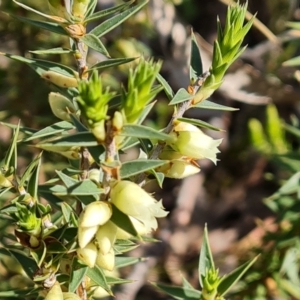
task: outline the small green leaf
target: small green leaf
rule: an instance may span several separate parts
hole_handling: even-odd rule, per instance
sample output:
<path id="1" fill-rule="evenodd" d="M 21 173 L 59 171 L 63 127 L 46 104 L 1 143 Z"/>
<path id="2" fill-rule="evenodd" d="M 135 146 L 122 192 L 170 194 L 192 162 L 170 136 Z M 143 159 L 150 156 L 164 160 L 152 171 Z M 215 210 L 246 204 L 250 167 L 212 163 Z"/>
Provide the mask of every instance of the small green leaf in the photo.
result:
<path id="1" fill-rule="evenodd" d="M 103 44 L 100 40 L 96 35 L 89 33 L 91 34 L 85 34 L 80 40 L 89 47 L 106 56 L 109 57 L 109 54 L 107 50 Z"/>
<path id="2" fill-rule="evenodd" d="M 202 127 L 213 130 L 218 131 L 225 131 L 221 129 L 213 126 L 210 124 L 203 121 L 197 119 L 185 118 L 181 117 L 183 118 L 179 118 L 176 120 L 183 122 L 195 125 L 196 126 Z"/>
<path id="3" fill-rule="evenodd" d="M 7 152 L 4 159 L 4 166 L 5 170 L 4 170 L 6 173 L 9 172 L 8 176 L 9 175 L 16 170 L 17 166 L 17 142 L 19 131 L 19 124 L 13 134 L 13 139 Z"/>
<path id="4" fill-rule="evenodd" d="M 104 35 L 118 26 L 138 11 L 146 4 L 147 4 L 148 0 L 143 0 L 138 2 L 138 4 L 129 9 L 126 10 L 115 16 L 114 16 L 107 20 L 102 23 L 91 30 L 90 34 L 92 34 L 98 37 L 100 37 Z"/>
<path id="5" fill-rule="evenodd" d="M 166 163 L 168 161 L 158 160 L 157 160 L 137 159 L 139 160 L 128 161 L 123 163 L 121 168 L 120 173 L 122 179 L 142 173 L 160 166 Z"/>
<path id="6" fill-rule="evenodd" d="M 108 276 L 106 276 L 107 283 L 110 285 L 120 284 L 131 283 L 135 281 L 132 280 L 128 280 L 114 277 Z"/>
<path id="7" fill-rule="evenodd" d="M 74 129 L 74 126 L 70 123 L 66 121 L 61 121 L 59 122 L 54 124 L 46 127 L 36 132 L 29 137 L 24 140 L 26 142 L 27 142 L 34 139 L 47 137 L 48 136 L 59 134 L 69 130 Z"/>
<path id="8" fill-rule="evenodd" d="M 163 182 L 165 178 L 165 175 L 162 173 L 154 171 L 156 170 L 151 170 L 151 172 L 154 176 L 158 184 L 161 189 L 163 188 Z"/>
<path id="9" fill-rule="evenodd" d="M 34 200 L 37 201 L 38 199 L 38 193 L 39 175 L 40 175 L 39 173 L 41 165 L 41 159 L 42 153 L 37 157 L 37 161 L 38 160 L 36 165 L 32 172 L 28 182 L 27 188 L 27 192 L 31 195 Z"/>
<path id="10" fill-rule="evenodd" d="M 195 108 L 208 109 L 213 110 L 230 111 L 235 111 L 239 110 L 238 108 L 234 108 L 222 105 L 206 100 L 196 103 L 198 104 L 191 106 Z"/>
<path id="11" fill-rule="evenodd" d="M 200 286 L 203 288 L 202 276 L 205 277 L 208 270 L 215 270 L 214 262 L 213 259 L 209 243 L 208 236 L 207 225 L 205 225 L 204 231 L 204 235 L 202 239 L 201 252 L 200 251 L 199 264 L 198 269 Z"/>
<path id="12" fill-rule="evenodd" d="M 162 132 L 160 132 L 152 128 L 141 125 L 129 124 L 124 125 L 124 126 L 120 135 L 124 136 L 140 138 L 156 139 L 166 141 L 171 139 L 172 138 L 168 135 Z"/>
<path id="13" fill-rule="evenodd" d="M 103 18 L 120 11 L 123 10 L 129 6 L 136 1 L 134 0 L 132 0 L 126 3 L 106 9 L 99 11 L 91 15 L 85 19 L 85 22 L 88 22 L 97 20 Z M 96 0 L 96 4 L 97 2 L 97 0 Z"/>
<path id="14" fill-rule="evenodd" d="M 61 196 L 71 195 L 74 196 L 86 196 L 90 195 L 95 196 L 100 195 L 103 191 L 103 190 L 98 188 L 96 184 L 92 181 L 88 179 L 86 179 L 86 180 L 78 182 L 75 184 L 66 188 L 65 190 L 63 189 L 55 193 L 56 195 Z"/>
<path id="15" fill-rule="evenodd" d="M 12 298 L 21 299 L 25 299 L 25 297 L 32 296 L 37 296 L 39 291 L 35 288 L 29 288 L 27 289 L 20 289 L 8 291 L 1 291 L 0 294 L 0 298 L 4 299 L 6 298 L 10 299 Z"/>
<path id="16" fill-rule="evenodd" d="M 114 245 L 113 247 L 116 255 L 118 254 L 122 254 L 126 252 L 131 251 L 137 248 L 139 245 L 134 242 L 131 240 L 124 240 L 118 239 Z"/>
<path id="17" fill-rule="evenodd" d="M 61 207 L 62 213 L 64 217 L 66 223 L 69 223 L 70 221 L 71 216 L 74 211 L 72 207 L 68 204 L 66 202 L 62 202 L 61 205 Z M 51 236 L 53 236 L 52 233 Z"/>
<path id="18" fill-rule="evenodd" d="M 73 185 L 78 183 L 78 180 L 75 179 L 67 175 L 60 171 L 56 171 L 56 173 L 62 181 L 66 186 L 67 187 L 71 187 Z"/>
<path id="19" fill-rule="evenodd" d="M 218 287 L 218 293 L 220 296 L 224 296 L 229 290 L 245 273 L 256 261 L 258 259 L 259 255 L 254 258 L 255 259 L 250 260 L 222 278 L 222 279 Z"/>
<path id="20" fill-rule="evenodd" d="M 21 178 L 19 182 L 19 187 L 24 187 L 25 182 L 26 182 L 32 173 L 32 172 L 39 162 L 41 157 L 41 155 L 40 155 L 34 159 L 27 167 Z"/>
<path id="21" fill-rule="evenodd" d="M 55 48 L 42 50 L 28 51 L 31 53 L 39 55 L 43 55 L 56 54 L 65 54 L 74 53 L 74 51 L 70 49 L 66 49 L 61 47 L 59 47 Z"/>
<path id="22" fill-rule="evenodd" d="M 93 13 L 97 5 L 98 1 L 99 0 L 90 0 L 88 4 L 87 11 L 86 9 L 85 17 L 86 17 L 84 21 L 87 22 L 89 21 L 87 21 L 89 18 Z"/>
<path id="23" fill-rule="evenodd" d="M 45 258 L 47 253 L 47 249 L 44 241 L 42 240 L 39 245 L 38 249 L 31 250 L 30 253 L 33 258 L 36 262 L 39 268 L 40 268 Z"/>
<path id="24" fill-rule="evenodd" d="M 112 68 L 111 67 L 120 65 L 128 63 L 138 58 L 119 58 L 117 59 L 108 59 L 97 63 L 90 68 L 89 67 L 88 72 L 90 72 L 94 70 L 102 71 L 108 68 Z"/>
<path id="25" fill-rule="evenodd" d="M 14 15 L 10 14 L 10 16 L 21 21 L 22 22 L 35 26 L 42 29 L 62 35 L 68 36 L 67 32 L 63 29 L 63 27 L 56 23 L 43 21 L 34 20 L 16 15 Z M 32 52 L 31 50 L 30 52 Z"/>
<path id="26" fill-rule="evenodd" d="M 173 98 L 170 102 L 169 105 L 173 105 L 187 101 L 192 99 L 194 96 L 188 93 L 185 88 L 180 88 L 177 92 Z"/>
<path id="27" fill-rule="evenodd" d="M 191 39 L 191 48 L 190 67 L 190 81 L 193 82 L 200 76 L 202 75 L 203 71 L 201 56 L 199 47 L 198 46 L 196 38 L 193 31 L 192 30 Z"/>
<path id="28" fill-rule="evenodd" d="M 115 264 L 116 268 L 120 268 L 135 264 L 139 262 L 146 260 L 142 258 L 130 257 L 124 257 L 116 256 L 115 260 Z"/>
<path id="29" fill-rule="evenodd" d="M 41 143 L 37 144 L 37 146 L 51 148 L 51 146 L 56 147 L 56 146 L 67 147 L 89 147 L 98 146 L 98 144 L 94 136 L 91 132 L 80 132 L 78 133 L 71 134 L 61 137 L 61 138 L 49 141 L 46 143 Z"/>
<path id="30" fill-rule="evenodd" d="M 72 263 L 72 271 L 70 272 L 71 276 L 69 284 L 68 292 L 75 292 L 79 285 L 84 279 L 84 277 L 86 274 L 88 270 L 88 268 L 87 266 L 80 263 L 79 262 L 76 257 L 74 257 Z"/>
<path id="31" fill-rule="evenodd" d="M 174 299 L 181 300 L 197 300 L 202 299 L 202 295 L 200 291 L 193 289 L 186 288 L 182 287 L 177 287 L 163 284 L 151 283 L 155 286 L 174 298 Z"/>
<path id="32" fill-rule="evenodd" d="M 112 204 L 112 212 L 113 210 L 112 216 L 110 220 L 116 225 L 125 231 L 132 235 L 137 237 L 138 235 L 129 217 L 118 209 L 115 205 Z"/>
<path id="33" fill-rule="evenodd" d="M 158 81 L 163 87 L 164 91 L 166 94 L 169 100 L 171 101 L 174 96 L 174 93 L 171 87 L 165 79 L 158 73 L 156 77 L 156 78 Z"/>
<path id="34" fill-rule="evenodd" d="M 102 269 L 97 266 L 93 267 L 95 268 L 89 268 L 87 272 L 87 276 L 92 280 L 98 285 L 105 289 L 109 294 L 112 294 L 110 287 L 107 282 L 106 279 L 106 277 Z"/>

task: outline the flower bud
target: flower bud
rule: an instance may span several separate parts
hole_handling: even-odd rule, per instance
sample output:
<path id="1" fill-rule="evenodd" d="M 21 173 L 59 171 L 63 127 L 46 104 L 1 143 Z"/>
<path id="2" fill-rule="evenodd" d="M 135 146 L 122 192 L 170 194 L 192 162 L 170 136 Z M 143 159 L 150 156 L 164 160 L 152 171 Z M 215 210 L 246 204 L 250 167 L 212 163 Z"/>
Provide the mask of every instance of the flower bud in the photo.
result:
<path id="1" fill-rule="evenodd" d="M 80 19 L 84 19 L 84 16 L 87 10 L 90 0 L 73 0 L 72 13 L 73 16 Z"/>
<path id="2" fill-rule="evenodd" d="M 97 266 L 106 270 L 112 271 L 114 269 L 115 263 L 115 256 L 113 248 L 111 248 L 109 252 L 107 254 L 103 254 L 100 252 L 98 252 L 98 255 L 96 261 Z"/>
<path id="3" fill-rule="evenodd" d="M 117 228 L 118 228 L 113 222 L 109 221 L 102 226 L 100 226 L 96 234 L 96 240 L 98 244 L 99 252 L 100 252 L 105 255 L 109 252 L 112 247 L 114 243 L 116 238 Z"/>
<path id="4" fill-rule="evenodd" d="M 82 227 L 90 227 L 102 225 L 106 223 L 111 217 L 112 213 L 111 205 L 109 202 L 105 201 L 96 201 L 91 203 L 86 206 L 81 214 L 79 221 L 79 226 Z"/>
<path id="5" fill-rule="evenodd" d="M 93 181 L 98 185 L 100 180 L 101 172 L 101 170 L 99 169 L 94 169 L 96 168 L 89 170 L 88 174 L 88 178 Z"/>
<path id="6" fill-rule="evenodd" d="M 216 164 L 217 159 L 216 154 L 220 152 L 217 147 L 219 146 L 222 141 L 222 139 L 215 140 L 205 134 L 199 129 L 194 125 L 182 122 L 180 122 L 174 127 L 174 131 L 170 134 L 176 139 L 168 144 L 175 150 L 179 152 L 184 156 L 195 159 L 202 159 L 206 158 L 211 160 Z"/>
<path id="7" fill-rule="evenodd" d="M 165 177 L 177 179 L 181 179 L 198 173 L 199 171 L 200 173 L 200 168 L 186 160 L 182 159 L 181 160 L 177 159 L 178 160 L 173 160 L 166 164 L 156 169 L 157 172 L 162 172 L 165 176 Z"/>
<path id="8" fill-rule="evenodd" d="M 98 122 L 93 124 L 93 127 L 92 125 L 91 130 L 94 136 L 96 137 L 97 141 L 101 143 L 105 141 L 106 135 L 105 124 L 105 120 L 102 120 Z"/>
<path id="9" fill-rule="evenodd" d="M 70 100 L 59 93 L 57 93 L 51 92 L 48 97 L 49 103 L 52 111 L 55 116 L 60 119 L 66 121 L 71 121 L 71 119 L 69 113 L 73 113 L 77 112 L 73 104 Z"/>
<path id="10" fill-rule="evenodd" d="M 80 260 L 88 266 L 88 267 L 93 268 L 95 265 L 98 252 L 96 245 L 94 243 L 90 243 L 83 248 L 78 248 L 77 250 L 77 254 Z"/>
<path id="11" fill-rule="evenodd" d="M 47 294 L 47 297 L 46 295 L 45 300 L 64 300 L 63 297 L 63 295 L 61 287 L 58 281 L 56 281 L 54 285 L 51 288 Z"/>
<path id="12" fill-rule="evenodd" d="M 140 221 L 145 225 L 147 232 L 157 228 L 157 222 L 155 218 L 160 217 L 164 217 L 169 213 L 164 210 L 161 201 L 157 201 L 145 191 L 141 187 L 134 183 L 129 181 L 119 181 L 112 186 L 111 193 L 111 202 L 120 210 L 124 213 L 135 218 Z"/>
<path id="13" fill-rule="evenodd" d="M 103 298 L 111 295 L 105 290 L 105 289 L 100 286 L 97 286 L 93 291 L 92 295 L 94 299 L 95 297 L 96 299 L 100 298 Z"/>
<path id="14" fill-rule="evenodd" d="M 0 172 L 0 187 L 9 188 L 7 187 L 12 187 L 12 185 L 11 181 L 2 174 Z"/>
<path id="15" fill-rule="evenodd" d="M 41 75 L 42 78 L 60 87 L 64 88 L 77 87 L 78 85 L 77 79 L 75 77 L 71 77 L 52 71 L 44 71 Z"/>
<path id="16" fill-rule="evenodd" d="M 78 229 L 78 241 L 80 248 L 84 248 L 94 237 L 99 227 L 100 226 L 84 227 L 79 226 Z"/>
<path id="17" fill-rule="evenodd" d="M 112 124 L 114 131 L 119 132 L 122 130 L 124 123 L 124 121 L 122 113 L 118 111 L 117 110 L 114 114 L 112 121 Z"/>

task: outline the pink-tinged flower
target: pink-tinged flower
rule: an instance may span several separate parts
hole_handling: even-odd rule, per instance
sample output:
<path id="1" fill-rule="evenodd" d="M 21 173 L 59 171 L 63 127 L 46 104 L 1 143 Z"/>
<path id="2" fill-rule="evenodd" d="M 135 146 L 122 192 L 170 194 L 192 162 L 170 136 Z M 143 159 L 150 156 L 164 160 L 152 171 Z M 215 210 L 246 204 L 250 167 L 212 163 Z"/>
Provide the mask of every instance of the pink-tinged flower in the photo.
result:
<path id="1" fill-rule="evenodd" d="M 156 200 L 139 186 L 133 182 L 127 181 L 120 181 L 112 186 L 110 197 L 111 195 L 111 202 L 120 210 L 124 213 L 140 221 L 146 228 L 146 233 L 149 233 L 152 229 L 156 230 L 158 225 L 156 218 L 160 218 L 165 217 L 168 213 L 164 209 L 161 201 Z"/>

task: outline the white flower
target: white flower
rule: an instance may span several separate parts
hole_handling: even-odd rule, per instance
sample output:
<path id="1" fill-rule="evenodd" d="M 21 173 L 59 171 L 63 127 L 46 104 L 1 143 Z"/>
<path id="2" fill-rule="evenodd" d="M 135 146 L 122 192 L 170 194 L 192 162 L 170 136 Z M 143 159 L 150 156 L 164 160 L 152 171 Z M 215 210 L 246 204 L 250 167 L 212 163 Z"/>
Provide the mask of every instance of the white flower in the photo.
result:
<path id="1" fill-rule="evenodd" d="M 205 134 L 198 128 L 194 125 L 182 122 L 180 122 L 174 127 L 174 131 L 170 134 L 176 139 L 168 144 L 174 149 L 179 152 L 184 156 L 195 159 L 202 159 L 206 158 L 212 160 L 216 165 L 217 159 L 216 154 L 220 152 L 217 147 L 222 143 L 222 139 L 215 140 Z"/>
<path id="2" fill-rule="evenodd" d="M 98 244 L 99 252 L 100 252 L 105 255 L 109 252 L 113 245 L 115 241 L 118 227 L 113 223 L 113 222 L 109 221 L 107 223 L 102 226 L 100 226 L 96 234 L 96 240 Z"/>
<path id="3" fill-rule="evenodd" d="M 99 267 L 104 269 L 107 270 L 111 271 L 114 269 L 115 263 L 115 254 L 113 248 L 111 248 L 109 252 L 104 255 L 99 251 L 97 256 L 96 263 Z"/>
<path id="4" fill-rule="evenodd" d="M 164 210 L 161 201 L 157 201 L 150 195 L 139 186 L 133 182 L 127 181 L 119 181 L 112 187 L 110 197 L 111 195 L 111 202 L 121 211 L 129 216 L 131 216 L 143 223 L 146 228 L 147 233 L 151 231 L 152 229 L 156 230 L 158 225 L 156 218 L 164 217 L 169 213 Z"/>
<path id="5" fill-rule="evenodd" d="M 87 244 L 91 242 L 91 241 L 94 237 L 99 227 L 99 226 L 84 227 L 80 226 L 78 228 L 78 241 L 80 248 L 82 248 L 86 247 Z"/>

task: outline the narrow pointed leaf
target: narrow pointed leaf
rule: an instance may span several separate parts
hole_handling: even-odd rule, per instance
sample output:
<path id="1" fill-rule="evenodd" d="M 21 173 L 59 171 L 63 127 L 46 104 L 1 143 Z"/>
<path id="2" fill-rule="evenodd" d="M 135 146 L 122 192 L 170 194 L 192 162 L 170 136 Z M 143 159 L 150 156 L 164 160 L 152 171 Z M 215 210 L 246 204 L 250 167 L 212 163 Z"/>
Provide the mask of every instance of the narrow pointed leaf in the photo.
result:
<path id="1" fill-rule="evenodd" d="M 33 12 L 39 15 L 52 20 L 61 23 L 68 23 L 66 22 L 68 21 L 63 18 L 46 14 L 45 14 L 30 7 L 26 5 L 15 0 L 12 1 L 16 3 L 16 4 L 20 6 L 26 10 Z"/>
<path id="2" fill-rule="evenodd" d="M 42 154 L 40 154 L 37 158 L 37 163 L 35 168 L 34 168 L 32 173 L 29 179 L 27 187 L 27 191 L 35 201 L 36 200 L 38 199 L 38 193 L 39 177 L 40 173 L 41 161 Z"/>
<path id="3" fill-rule="evenodd" d="M 188 93 L 185 88 L 180 88 L 175 95 L 171 101 L 170 101 L 169 105 L 173 105 L 186 101 L 191 100 L 194 96 Z"/>
<path id="4" fill-rule="evenodd" d="M 210 124 L 203 121 L 197 119 L 185 118 L 179 118 L 176 120 L 183 122 L 195 125 L 196 126 L 202 127 L 213 130 L 218 131 L 225 131 L 223 130 L 218 128 L 211 125 Z"/>
<path id="5" fill-rule="evenodd" d="M 88 6 L 88 7 L 85 14 L 85 22 L 89 22 L 87 21 L 89 18 L 93 13 L 97 5 L 98 1 L 99 0 L 90 0 Z"/>
<path id="6" fill-rule="evenodd" d="M 53 54 L 66 54 L 73 53 L 74 51 L 70 49 L 66 49 L 61 47 L 59 47 L 55 48 L 42 50 L 28 51 L 31 53 L 39 55 L 43 55 L 48 54 L 46 55 Z"/>
<path id="7" fill-rule="evenodd" d="M 71 292 L 75 292 L 79 285 L 84 279 L 84 277 L 86 274 L 88 270 L 88 268 L 87 266 L 80 263 L 79 262 L 76 257 L 74 257 L 72 263 L 72 268 L 68 291 Z"/>
<path id="8" fill-rule="evenodd" d="M 163 284 L 151 283 L 155 286 L 174 298 L 174 299 L 181 300 L 197 300 L 202 299 L 201 296 L 202 295 L 200 291 L 193 289 L 192 289 L 181 287 L 172 286 Z"/>
<path id="9" fill-rule="evenodd" d="M 8 151 L 5 156 L 4 161 L 4 168 L 10 172 L 16 170 L 17 166 L 17 142 L 19 131 L 19 123 L 14 133 L 13 139 L 11 143 Z"/>
<path id="10" fill-rule="evenodd" d="M 67 32 L 64 30 L 62 26 L 56 23 L 43 21 L 40 21 L 27 18 L 16 15 L 10 14 L 10 16 L 20 21 L 37 27 L 52 32 L 62 35 L 68 36 Z"/>
<path id="11" fill-rule="evenodd" d="M 125 9 L 131 5 L 131 4 L 135 2 L 135 0 L 132 0 L 126 3 L 106 9 L 100 11 L 90 15 L 90 16 L 85 19 L 85 22 L 88 22 L 97 20 L 108 16 L 118 12 Z"/>
<path id="12" fill-rule="evenodd" d="M 120 268 L 135 264 L 144 260 L 146 260 L 145 259 L 138 257 L 124 257 L 116 256 L 115 260 L 115 264 L 116 268 Z"/>
<path id="13" fill-rule="evenodd" d="M 129 161 L 122 164 L 121 171 L 120 169 L 120 174 L 122 179 L 139 174 L 158 167 L 168 162 L 167 161 L 159 160 L 157 160 L 137 159 L 139 160 L 137 160 Z"/>
<path id="14" fill-rule="evenodd" d="M 104 35 L 108 32 L 112 30 L 116 27 L 118 26 L 142 8 L 148 1 L 149 0 L 143 0 L 138 4 L 127 10 L 105 21 L 93 29 L 90 33 L 98 37 L 100 37 Z"/>
<path id="15" fill-rule="evenodd" d="M 174 96 L 174 93 L 171 87 L 165 79 L 158 73 L 156 77 L 156 78 L 158 81 L 163 87 L 164 91 L 166 94 L 166 95 L 170 101 L 171 101 Z"/>
<path id="16" fill-rule="evenodd" d="M 100 286 L 107 291 L 107 292 L 111 294 L 112 293 L 110 287 L 107 282 L 106 277 L 102 269 L 97 266 L 93 267 L 95 268 L 89 268 L 87 272 L 87 276 L 95 283 Z"/>
<path id="17" fill-rule="evenodd" d="M 137 125 L 131 124 L 129 125 L 124 125 L 124 126 L 120 135 L 124 136 L 140 138 L 156 139 L 166 141 L 172 138 L 168 135 L 162 132 L 160 132 L 154 129 L 141 125 Z"/>
<path id="18" fill-rule="evenodd" d="M 81 132 L 79 133 L 71 134 L 60 138 L 55 140 L 44 142 L 36 145 L 42 147 L 44 147 L 43 146 L 51 148 L 51 146 L 55 146 L 78 147 L 90 147 L 97 146 L 98 144 L 94 136 L 91 132 Z"/>
<path id="19" fill-rule="evenodd" d="M 128 63 L 138 58 L 127 58 L 109 59 L 105 60 L 98 63 L 97 63 L 90 68 L 89 67 L 88 72 L 90 72 L 94 70 L 102 71 L 108 68 L 110 68 L 114 66 L 118 66 L 119 65 Z"/>
<path id="20" fill-rule="evenodd" d="M 245 273 L 256 261 L 258 257 L 257 255 L 255 258 L 251 260 L 240 266 L 236 269 L 224 277 L 221 281 L 218 287 L 218 294 L 220 294 L 220 296 L 224 296 L 229 290 Z"/>
<path id="21" fill-rule="evenodd" d="M 28 166 L 22 176 L 20 180 L 19 185 L 21 187 L 23 187 L 25 183 L 31 175 L 32 174 L 34 169 L 40 164 L 41 156 L 40 154 L 39 156 L 34 159 Z M 33 196 L 32 194 L 31 196 Z"/>
<path id="22" fill-rule="evenodd" d="M 190 67 L 190 81 L 193 82 L 203 73 L 203 68 L 202 63 L 200 50 L 198 46 L 196 38 L 194 33 L 192 30 L 191 39 L 191 48 Z"/>
<path id="23" fill-rule="evenodd" d="M 213 259 L 209 243 L 208 236 L 207 225 L 205 225 L 203 239 L 202 237 L 201 253 L 200 251 L 199 264 L 198 269 L 200 286 L 203 288 L 202 276 L 206 276 L 207 269 L 208 270 L 215 270 L 214 262 Z"/>
<path id="24" fill-rule="evenodd" d="M 198 103 L 195 105 L 192 106 L 195 108 L 208 109 L 212 110 L 229 111 L 235 111 L 239 110 L 239 108 L 235 108 L 218 104 L 218 103 L 213 102 L 208 100 L 205 100 Z"/>
<path id="25" fill-rule="evenodd" d="M 91 34 L 85 34 L 80 40 L 89 47 L 100 53 L 101 53 L 106 56 L 109 57 L 109 54 L 107 50 L 103 44 L 100 40 L 96 35 L 89 33 Z"/>
<path id="26" fill-rule="evenodd" d="M 114 277 L 108 276 L 106 276 L 107 283 L 110 285 L 120 284 L 131 283 L 135 281 L 132 280 L 128 280 Z"/>
<path id="27" fill-rule="evenodd" d="M 66 121 L 62 121 L 46 127 L 36 132 L 29 137 L 25 139 L 26 142 L 34 139 L 41 138 L 53 135 L 59 134 L 66 131 L 73 129 L 74 129 L 74 126 L 70 123 Z"/>
<path id="28" fill-rule="evenodd" d="M 78 183 L 79 181 L 67 175 L 60 171 L 56 171 L 56 173 L 62 181 L 66 186 L 67 187 L 71 187 L 73 185 Z"/>
<path id="29" fill-rule="evenodd" d="M 38 267 L 42 267 L 41 266 L 46 256 L 47 250 L 46 246 L 44 241 L 42 240 L 40 244 L 38 249 L 31 250 L 30 253 L 33 258 L 36 262 L 38 266 Z"/>

